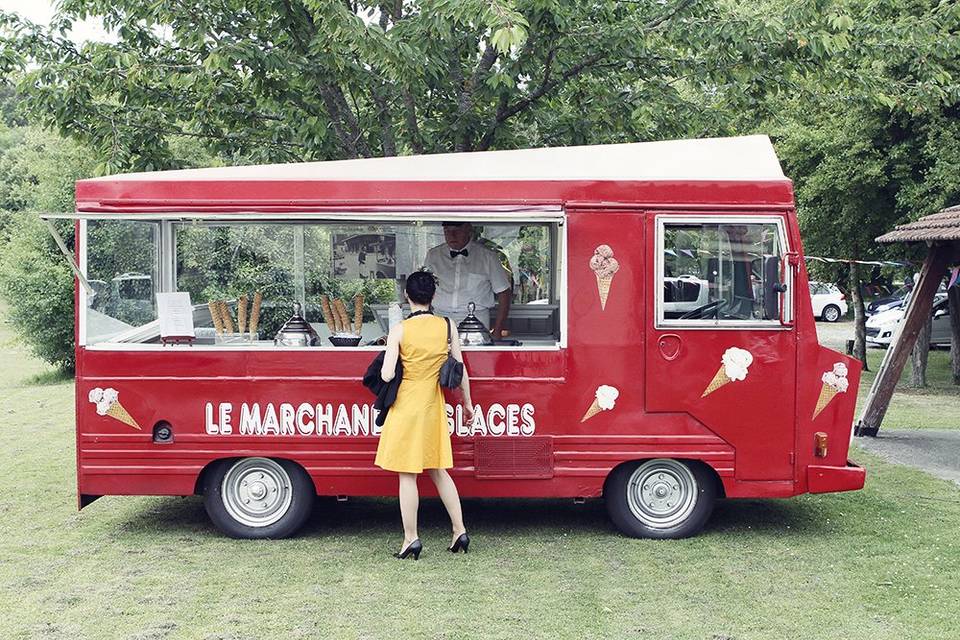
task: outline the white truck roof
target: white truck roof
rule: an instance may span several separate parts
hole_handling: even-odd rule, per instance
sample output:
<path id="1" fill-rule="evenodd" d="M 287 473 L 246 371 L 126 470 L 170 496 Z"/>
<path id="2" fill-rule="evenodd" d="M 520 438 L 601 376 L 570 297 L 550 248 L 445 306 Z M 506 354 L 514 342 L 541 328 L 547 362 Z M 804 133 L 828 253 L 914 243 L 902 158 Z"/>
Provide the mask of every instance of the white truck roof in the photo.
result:
<path id="1" fill-rule="evenodd" d="M 90 179 L 83 182 L 136 180 L 141 181 L 257 181 L 563 181 L 575 180 L 622 181 L 753 181 L 786 180 L 769 138 L 763 134 L 737 137 L 677 140 L 634 143 L 408 156 L 301 163 L 224 167 L 122 174 Z"/>

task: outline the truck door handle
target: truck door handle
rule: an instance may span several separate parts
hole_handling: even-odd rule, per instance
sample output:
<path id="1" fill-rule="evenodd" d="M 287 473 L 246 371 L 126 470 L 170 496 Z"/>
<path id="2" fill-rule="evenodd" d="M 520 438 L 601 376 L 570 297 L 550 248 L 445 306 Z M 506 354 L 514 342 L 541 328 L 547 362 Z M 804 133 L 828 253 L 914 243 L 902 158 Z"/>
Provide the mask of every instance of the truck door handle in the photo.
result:
<path id="1" fill-rule="evenodd" d="M 661 357 L 668 361 L 673 361 L 679 356 L 682 344 L 679 335 L 673 334 L 663 334 L 658 339 L 658 347 Z"/>

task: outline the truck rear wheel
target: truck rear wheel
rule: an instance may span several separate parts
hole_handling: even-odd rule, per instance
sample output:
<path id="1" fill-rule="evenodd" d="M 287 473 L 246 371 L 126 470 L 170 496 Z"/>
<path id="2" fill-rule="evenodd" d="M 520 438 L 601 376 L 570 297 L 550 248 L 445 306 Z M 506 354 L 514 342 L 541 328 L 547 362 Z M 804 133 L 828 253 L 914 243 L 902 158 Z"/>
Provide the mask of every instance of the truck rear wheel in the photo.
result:
<path id="1" fill-rule="evenodd" d="M 604 497 L 610 518 L 621 532 L 632 537 L 666 539 L 689 537 L 700 531 L 712 512 L 717 492 L 715 478 L 705 466 L 671 459 L 654 459 L 620 465 L 608 476 L 604 489 Z"/>
<path id="2" fill-rule="evenodd" d="M 236 538 L 283 538 L 291 535 L 300 528 L 310 515 L 315 497 L 313 483 L 302 467 L 290 461 L 255 457 L 221 462 L 208 475 L 204 493 L 205 508 L 213 523 L 228 536 Z"/>

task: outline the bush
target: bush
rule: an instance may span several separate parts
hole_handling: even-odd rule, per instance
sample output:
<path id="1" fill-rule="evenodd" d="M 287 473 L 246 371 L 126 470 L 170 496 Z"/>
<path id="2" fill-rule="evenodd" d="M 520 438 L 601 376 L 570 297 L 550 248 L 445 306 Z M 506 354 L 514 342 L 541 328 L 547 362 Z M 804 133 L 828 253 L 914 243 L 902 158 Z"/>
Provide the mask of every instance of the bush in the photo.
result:
<path id="1" fill-rule="evenodd" d="M 36 214 L 28 213 L 7 214 L 6 232 L 10 235 L 0 257 L 0 294 L 9 304 L 9 315 L 15 330 L 36 356 L 66 371 L 72 371 L 74 367 L 74 279 L 70 269 L 50 236 L 46 227 Z M 73 242 L 73 224 L 67 222 L 58 225 L 61 234 L 71 246 Z"/>
<path id="2" fill-rule="evenodd" d="M 74 347 L 73 276 L 65 260 L 37 214 L 25 211 L 63 212 L 73 210 L 74 181 L 91 173 L 93 164 L 89 153 L 76 144 L 35 127 L 0 130 L 0 206 L 10 212 L 0 215 L 0 293 L 8 303 L 10 319 L 16 332 L 37 356 L 66 371 L 72 371 L 74 364 Z M 73 242 L 73 223 L 64 221 L 57 226 L 70 247 Z"/>

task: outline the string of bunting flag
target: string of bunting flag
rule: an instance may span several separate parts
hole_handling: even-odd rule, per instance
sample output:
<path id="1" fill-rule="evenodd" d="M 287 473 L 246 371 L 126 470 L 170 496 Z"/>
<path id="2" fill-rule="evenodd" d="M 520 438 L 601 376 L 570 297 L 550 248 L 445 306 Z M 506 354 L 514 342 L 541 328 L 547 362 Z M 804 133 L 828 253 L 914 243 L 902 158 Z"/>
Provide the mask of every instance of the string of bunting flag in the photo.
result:
<path id="1" fill-rule="evenodd" d="M 879 261 L 859 260 L 825 257 L 808 255 L 804 257 L 808 260 L 813 260 L 828 263 L 850 263 L 866 265 L 881 266 L 896 266 L 901 267 L 910 266 L 912 263 L 908 261 Z"/>

